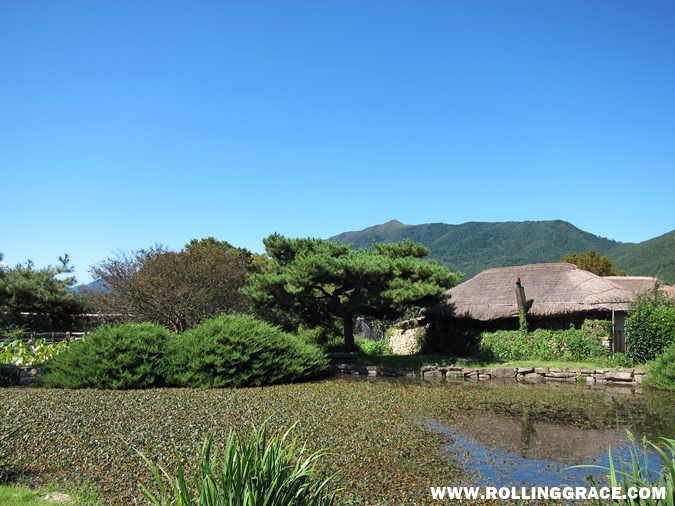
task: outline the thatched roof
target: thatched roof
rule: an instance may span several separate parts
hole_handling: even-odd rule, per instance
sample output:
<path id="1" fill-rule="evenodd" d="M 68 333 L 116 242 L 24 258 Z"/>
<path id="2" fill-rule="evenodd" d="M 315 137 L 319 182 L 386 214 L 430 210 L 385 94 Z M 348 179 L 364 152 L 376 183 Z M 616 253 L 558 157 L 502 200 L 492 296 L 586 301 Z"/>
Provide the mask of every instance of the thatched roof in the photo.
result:
<path id="1" fill-rule="evenodd" d="M 623 288 L 628 290 L 638 295 L 644 293 L 654 290 L 658 286 L 659 290 L 669 298 L 675 298 L 675 286 L 667 285 L 659 281 L 658 278 L 643 276 L 612 276 L 604 278 L 610 280 Z"/>
<path id="2" fill-rule="evenodd" d="M 654 290 L 658 282 L 658 278 L 643 276 L 608 276 L 604 278 L 617 284 L 621 287 L 633 293 L 639 294 Z"/>
<path id="3" fill-rule="evenodd" d="M 449 300 L 447 304 L 424 310 L 424 315 L 444 315 L 486 321 L 520 316 L 515 291 L 515 280 L 519 276 L 529 307 L 528 313 L 532 316 L 552 316 L 606 310 L 627 310 L 636 297 L 633 293 L 606 279 L 567 263 L 549 263 L 490 269 L 482 272 L 473 278 L 448 291 Z"/>

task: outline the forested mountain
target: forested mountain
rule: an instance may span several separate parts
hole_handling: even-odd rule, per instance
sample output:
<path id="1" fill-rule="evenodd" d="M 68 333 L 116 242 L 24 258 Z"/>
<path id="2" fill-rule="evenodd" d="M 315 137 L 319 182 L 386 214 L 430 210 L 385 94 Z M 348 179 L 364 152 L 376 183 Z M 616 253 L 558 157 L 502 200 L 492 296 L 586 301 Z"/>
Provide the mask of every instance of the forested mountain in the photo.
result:
<path id="1" fill-rule="evenodd" d="M 334 241 L 353 244 L 356 248 L 370 247 L 373 242 L 396 242 L 407 238 L 425 245 L 430 249 L 430 257 L 454 271 L 460 271 L 465 274 L 465 280 L 488 268 L 558 261 L 569 252 L 581 253 L 593 249 L 612 260 L 614 268 L 624 270 L 630 275 L 656 276 L 668 283 L 675 283 L 675 230 L 663 236 L 637 244 L 618 242 L 583 231 L 569 223 L 561 220 L 550 221 L 502 222 L 472 222 L 456 225 L 437 223 L 409 226 L 393 220 L 383 224 L 367 228 L 361 231 L 348 232 L 329 238 Z"/>

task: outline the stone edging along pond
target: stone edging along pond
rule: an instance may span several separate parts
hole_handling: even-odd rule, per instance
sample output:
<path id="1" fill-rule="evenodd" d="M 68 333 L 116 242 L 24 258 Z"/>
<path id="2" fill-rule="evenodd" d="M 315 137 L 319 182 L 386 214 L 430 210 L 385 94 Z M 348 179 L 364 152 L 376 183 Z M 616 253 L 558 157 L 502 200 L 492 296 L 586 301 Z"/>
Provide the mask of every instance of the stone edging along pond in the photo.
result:
<path id="1" fill-rule="evenodd" d="M 406 377 L 437 381 L 473 381 L 499 379 L 510 379 L 520 382 L 560 381 L 581 382 L 590 385 L 621 385 L 628 386 L 642 384 L 645 374 L 644 370 L 628 368 L 608 369 L 570 369 L 535 367 L 510 367 L 476 368 L 456 366 L 425 366 L 420 369 L 376 366 L 363 366 L 344 363 L 331 365 L 331 372 L 345 374 L 371 376 Z"/>
<path id="2" fill-rule="evenodd" d="M 629 368 L 607 369 L 570 369 L 535 367 L 509 367 L 477 368 L 457 366 L 425 366 L 420 369 L 377 366 L 367 366 L 342 363 L 331 365 L 329 371 L 334 374 L 346 374 L 362 376 L 403 377 L 414 378 L 432 381 L 479 381 L 497 379 L 511 379 L 516 381 L 533 383 L 542 381 L 575 382 L 582 382 L 588 385 L 613 385 L 634 386 L 642 383 L 645 375 L 645 370 Z M 5 370 L 13 377 L 16 384 L 27 384 L 32 382 L 38 374 L 38 369 L 31 366 L 5 366 Z"/>

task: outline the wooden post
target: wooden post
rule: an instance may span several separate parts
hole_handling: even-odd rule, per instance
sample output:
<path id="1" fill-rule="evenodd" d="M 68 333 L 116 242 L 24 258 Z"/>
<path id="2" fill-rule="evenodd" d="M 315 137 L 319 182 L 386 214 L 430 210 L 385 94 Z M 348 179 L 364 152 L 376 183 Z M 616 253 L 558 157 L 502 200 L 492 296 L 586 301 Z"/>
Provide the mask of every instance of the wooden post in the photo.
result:
<path id="1" fill-rule="evenodd" d="M 613 347 L 612 352 L 614 353 L 618 352 L 625 353 L 626 349 L 625 338 L 625 318 L 626 314 L 625 311 L 618 311 L 612 310 L 613 330 Z"/>
<path id="2" fill-rule="evenodd" d="M 519 310 L 526 309 L 526 301 L 524 288 L 522 287 L 520 278 L 518 276 L 516 279 L 516 285 L 515 289 L 517 302 Z"/>

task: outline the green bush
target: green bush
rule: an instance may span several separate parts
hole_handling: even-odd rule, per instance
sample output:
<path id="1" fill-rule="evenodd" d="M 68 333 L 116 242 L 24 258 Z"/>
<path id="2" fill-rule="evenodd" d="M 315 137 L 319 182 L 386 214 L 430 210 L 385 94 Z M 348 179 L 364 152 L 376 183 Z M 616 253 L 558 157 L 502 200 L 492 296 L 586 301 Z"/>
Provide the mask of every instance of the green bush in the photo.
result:
<path id="1" fill-rule="evenodd" d="M 675 344 L 672 344 L 649 365 L 648 373 L 645 379 L 645 384 L 654 387 L 667 390 L 675 391 Z"/>
<path id="2" fill-rule="evenodd" d="M 198 326 L 172 339 L 167 354 L 169 364 L 168 381 L 171 385 L 202 388 L 269 384 L 294 381 L 310 377 L 324 371 L 329 363 L 321 349 L 296 335 L 291 334 L 249 315 L 224 315 L 204 322 Z"/>
<path id="3" fill-rule="evenodd" d="M 298 446 L 296 437 L 288 441 L 290 430 L 282 435 L 269 434 L 266 424 L 255 430 L 249 439 L 234 431 L 230 432 L 222 458 L 218 459 L 212 452 L 213 436 L 208 437 L 199 454 L 199 474 L 193 484 L 186 478 L 180 456 L 176 454 L 177 476 L 171 476 L 162 466 L 157 466 L 141 454 L 153 474 L 159 493 L 154 495 L 146 486 L 141 485 L 149 502 L 157 506 L 169 504 L 207 506 L 288 506 L 292 505 L 315 506 L 329 506 L 334 503 L 337 490 L 329 490 L 330 482 L 334 477 L 326 477 L 317 470 L 317 465 L 324 453 L 317 452 L 306 455 L 306 448 Z"/>
<path id="4" fill-rule="evenodd" d="M 46 363 L 41 381 L 43 385 L 60 388 L 128 389 L 161 386 L 164 382 L 164 346 L 173 334 L 168 329 L 151 323 L 128 323 L 123 325 L 101 327 L 93 331 L 83 340 L 72 343 L 68 348 Z"/>
<path id="5" fill-rule="evenodd" d="M 626 352 L 636 363 L 644 363 L 654 359 L 670 345 L 675 343 L 675 302 L 664 297 L 660 291 L 656 290 L 640 297 L 634 307 L 631 315 L 626 321 Z"/>
<path id="6" fill-rule="evenodd" d="M 391 355 L 391 350 L 388 341 L 382 340 L 375 340 L 369 339 L 356 338 L 355 343 L 358 350 L 362 353 L 368 355 Z"/>
<path id="7" fill-rule="evenodd" d="M 586 334 L 584 330 L 571 328 L 563 331 L 557 331 L 538 329 L 528 335 L 520 331 L 499 331 L 482 334 L 479 346 L 479 353 L 487 358 L 492 359 L 511 361 L 518 360 L 567 361 L 580 361 L 595 360 L 605 358 L 607 354 L 607 349 L 598 337 Z"/>

